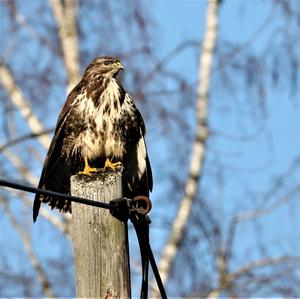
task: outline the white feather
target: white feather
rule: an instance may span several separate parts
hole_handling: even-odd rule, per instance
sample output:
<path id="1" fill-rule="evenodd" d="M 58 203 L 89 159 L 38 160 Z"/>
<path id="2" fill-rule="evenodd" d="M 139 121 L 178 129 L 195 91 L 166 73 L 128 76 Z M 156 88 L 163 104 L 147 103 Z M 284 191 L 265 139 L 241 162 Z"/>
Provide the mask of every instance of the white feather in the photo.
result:
<path id="1" fill-rule="evenodd" d="M 138 178 L 140 179 L 144 173 L 146 168 L 146 157 L 147 153 L 144 138 L 142 137 L 142 133 L 141 132 L 141 137 L 137 145 L 138 169 Z"/>
<path id="2" fill-rule="evenodd" d="M 107 87 L 103 92 L 99 101 L 103 103 L 96 109 L 96 108 L 92 99 L 87 97 L 85 92 L 76 99 L 76 102 L 80 102 L 77 109 L 78 113 L 86 113 L 88 117 L 94 119 L 96 126 L 93 131 L 91 127 L 81 133 L 78 137 L 74 146 L 73 153 L 79 150 L 82 156 L 86 157 L 90 160 L 102 155 L 107 157 L 111 156 L 122 157 L 124 153 L 124 148 L 120 138 L 115 138 L 113 132 L 113 125 L 115 118 L 120 116 L 120 105 L 118 100 L 115 108 L 114 101 L 120 97 L 119 87 L 115 79 L 112 79 L 109 83 Z M 104 129 L 103 121 L 104 109 L 106 105 L 110 105 L 110 113 L 108 117 L 111 117 L 106 122 L 106 128 Z M 94 131 L 100 132 L 104 132 L 103 140 L 99 135 L 95 137 Z"/>

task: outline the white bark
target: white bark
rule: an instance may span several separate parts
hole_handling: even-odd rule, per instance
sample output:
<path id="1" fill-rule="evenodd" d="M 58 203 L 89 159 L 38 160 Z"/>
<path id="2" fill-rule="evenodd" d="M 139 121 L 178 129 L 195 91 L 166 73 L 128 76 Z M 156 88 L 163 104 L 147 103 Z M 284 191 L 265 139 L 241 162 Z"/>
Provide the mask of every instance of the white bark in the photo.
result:
<path id="1" fill-rule="evenodd" d="M 196 137 L 193 146 L 189 170 L 189 175 L 185 185 L 184 195 L 181 202 L 177 215 L 173 223 L 170 235 L 162 253 L 159 265 L 159 269 L 163 283 L 164 283 L 168 280 L 175 256 L 183 238 L 186 226 L 197 191 L 199 178 L 202 170 L 205 153 L 205 146 L 208 135 L 207 120 L 209 92 L 213 56 L 216 42 L 218 23 L 218 0 L 209 0 L 206 15 L 206 31 L 203 41 L 202 50 L 199 68 L 199 80 L 197 102 L 197 120 Z M 154 297 L 158 295 L 158 293 L 154 293 Z"/>
<path id="2" fill-rule="evenodd" d="M 46 207 L 43 205 L 42 207 L 41 205 L 39 212 L 39 216 L 41 216 L 47 220 L 58 230 L 63 234 L 66 234 L 67 237 L 69 237 L 69 224 L 63 221 Z M 9 190 L 12 194 L 16 194 L 20 200 L 22 200 L 26 206 L 30 209 L 30 213 L 32 209 L 32 198 L 26 195 L 21 192 Z"/>
<path id="3" fill-rule="evenodd" d="M 78 38 L 76 22 L 76 15 L 78 7 L 77 0 L 72 0 L 64 1 L 64 3 L 60 0 L 50 0 L 50 2 L 57 25 L 58 31 L 58 35 L 60 40 L 63 59 L 67 74 L 68 81 L 67 88 L 68 92 L 73 88 L 75 84 L 79 82 L 80 78 L 79 50 L 78 45 Z"/>
<path id="4" fill-rule="evenodd" d="M 22 176 L 26 181 L 35 186 L 38 182 L 38 178 L 32 174 L 28 167 L 24 164 L 20 157 L 8 149 L 6 149 L 1 152 L 4 156 L 16 169 Z M 63 222 L 46 208 L 42 206 L 40 210 L 39 214 L 45 218 L 59 230 L 63 233 L 68 233 L 69 231 L 68 227 L 69 223 L 67 222 L 65 223 Z M 8 189 L 10 193 L 14 194 L 17 197 L 23 200 L 26 205 L 31 208 L 32 206 L 32 199 L 29 199 L 29 197 L 21 196 L 22 192 L 14 190 Z"/>
<path id="5" fill-rule="evenodd" d="M 4 64 L 0 63 L 0 81 L 5 90 L 10 97 L 13 104 L 20 112 L 23 117 L 26 121 L 29 127 L 33 133 L 39 133 L 44 131 L 45 129 L 41 122 L 33 112 L 32 108 L 28 101 L 15 81 L 11 72 Z M 50 143 L 49 135 L 41 135 L 36 138 L 42 145 L 44 148 L 48 148 Z"/>
<path id="6" fill-rule="evenodd" d="M 8 149 L 4 149 L 1 153 L 16 169 L 31 185 L 37 185 L 38 181 L 38 178 L 32 174 L 32 173 L 29 168 L 25 165 L 20 157 L 10 150 Z"/>
<path id="7" fill-rule="evenodd" d="M 219 298 L 220 295 L 222 290 L 221 289 L 218 289 L 211 291 L 207 296 L 206 298 L 209 299 L 214 299 Z"/>
<path id="8" fill-rule="evenodd" d="M 44 271 L 41 266 L 41 263 L 38 257 L 35 253 L 32 247 L 32 245 L 29 237 L 21 225 L 17 220 L 12 212 L 9 210 L 8 205 L 5 205 L 6 214 L 9 218 L 11 222 L 22 241 L 25 249 L 27 253 L 32 266 L 35 270 L 44 294 L 46 298 L 55 298 L 54 293 L 53 293 L 48 279 Z"/>

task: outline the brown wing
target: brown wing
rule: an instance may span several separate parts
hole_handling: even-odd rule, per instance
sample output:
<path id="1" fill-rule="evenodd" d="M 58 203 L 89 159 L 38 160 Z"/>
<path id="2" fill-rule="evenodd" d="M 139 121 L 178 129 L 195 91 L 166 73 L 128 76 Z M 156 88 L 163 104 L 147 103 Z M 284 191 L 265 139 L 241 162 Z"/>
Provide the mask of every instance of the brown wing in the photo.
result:
<path id="1" fill-rule="evenodd" d="M 124 138 L 125 152 L 123 159 L 125 171 L 123 188 L 125 196 L 132 198 L 138 195 L 143 195 L 149 197 L 149 191 L 152 191 L 153 183 L 152 172 L 149 159 L 148 157 L 146 144 L 144 138 L 146 131 L 145 124 L 141 114 L 130 96 L 126 93 L 125 98 L 125 102 L 130 108 L 124 111 L 121 119 L 119 125 Z"/>
<path id="2" fill-rule="evenodd" d="M 62 156 L 62 149 L 65 136 L 64 129 L 74 101 L 77 97 L 81 90 L 81 84 L 79 83 L 70 93 L 60 114 L 58 119 L 54 136 L 52 140 L 46 157 L 44 163 L 38 187 L 44 189 L 60 192 L 65 194 L 69 192 L 69 180 L 71 175 L 72 163 L 68 158 Z M 69 204 L 65 205 L 66 203 L 55 198 L 36 194 L 33 206 L 33 221 L 36 221 L 40 208 L 41 202 L 49 202 L 50 207 L 57 207 L 58 209 L 68 211 L 70 207 Z"/>
<path id="3" fill-rule="evenodd" d="M 153 182 L 152 173 L 150 162 L 148 157 L 147 150 L 143 134 L 142 135 L 142 131 L 140 137 L 137 143 L 127 144 L 127 153 L 124 157 L 125 174 L 124 183 L 123 190 L 124 188 L 124 195 L 127 197 L 132 198 L 138 195 L 143 195 L 149 197 L 149 192 L 152 191 L 153 186 Z"/>

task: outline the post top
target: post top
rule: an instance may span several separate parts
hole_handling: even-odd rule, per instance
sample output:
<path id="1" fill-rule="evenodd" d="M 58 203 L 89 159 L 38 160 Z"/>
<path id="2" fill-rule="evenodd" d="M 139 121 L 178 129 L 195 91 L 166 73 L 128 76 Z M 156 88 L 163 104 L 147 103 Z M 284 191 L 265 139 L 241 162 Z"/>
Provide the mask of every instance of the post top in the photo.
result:
<path id="1" fill-rule="evenodd" d="M 117 178 L 122 176 L 123 175 L 119 172 L 109 171 L 111 172 L 102 172 L 94 173 L 90 175 L 86 175 L 78 174 L 71 176 L 71 180 L 74 181 L 80 181 L 86 183 L 96 182 L 101 183 L 101 182 L 107 184 L 105 185 L 109 185 L 115 183 Z"/>

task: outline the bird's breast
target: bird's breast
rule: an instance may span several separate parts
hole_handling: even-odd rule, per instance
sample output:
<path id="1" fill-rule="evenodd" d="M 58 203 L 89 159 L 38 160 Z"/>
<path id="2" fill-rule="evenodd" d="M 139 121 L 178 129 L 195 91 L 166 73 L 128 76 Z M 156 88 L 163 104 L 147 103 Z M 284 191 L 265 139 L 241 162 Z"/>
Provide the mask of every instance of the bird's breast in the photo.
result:
<path id="1" fill-rule="evenodd" d="M 122 116 L 121 110 L 122 108 L 119 100 L 120 94 L 116 87 L 111 87 L 103 92 L 101 96 L 100 103 L 99 105 L 95 105 L 95 101 L 90 98 L 83 98 L 78 105 L 77 112 L 81 116 L 80 118 L 83 123 L 82 129 L 76 138 L 73 151 L 81 154 L 82 157 L 86 157 L 90 160 L 100 157 L 109 157 L 113 156 L 117 158 L 122 158 L 125 150 L 124 141 L 124 137 L 122 133 L 116 125 Z"/>

